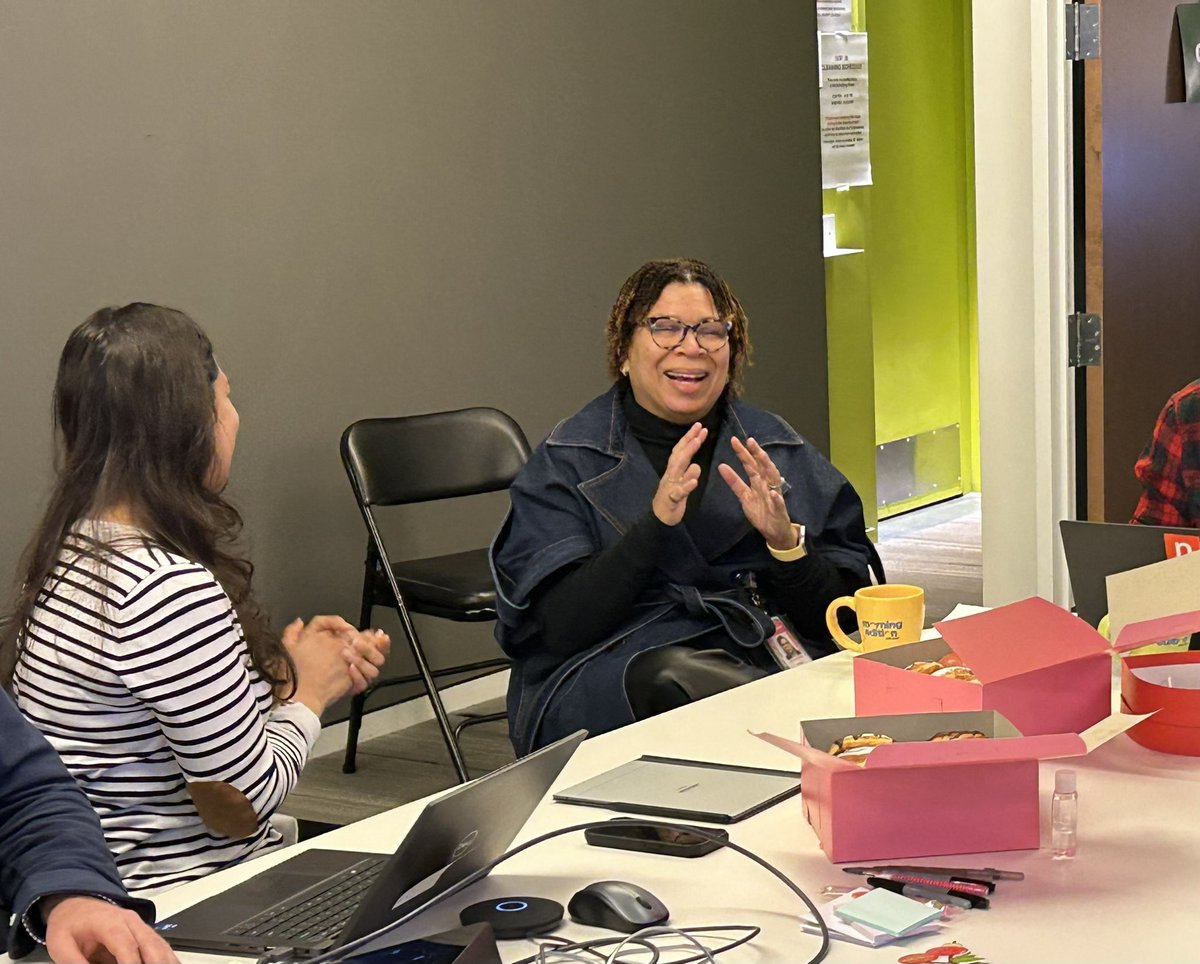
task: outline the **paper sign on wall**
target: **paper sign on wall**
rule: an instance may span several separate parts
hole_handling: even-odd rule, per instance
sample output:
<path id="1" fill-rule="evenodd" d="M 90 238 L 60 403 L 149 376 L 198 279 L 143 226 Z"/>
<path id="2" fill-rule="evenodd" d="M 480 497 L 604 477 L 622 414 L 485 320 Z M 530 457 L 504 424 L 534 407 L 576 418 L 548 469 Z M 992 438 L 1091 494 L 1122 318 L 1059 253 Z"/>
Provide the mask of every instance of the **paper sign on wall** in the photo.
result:
<path id="1" fill-rule="evenodd" d="M 818 32 L 848 32 L 852 29 L 851 22 L 851 12 L 852 0 L 816 0 L 817 28 Z"/>
<path id="2" fill-rule="evenodd" d="M 823 188 L 868 185 L 872 184 L 869 145 L 869 121 L 867 37 L 866 33 L 821 33 L 819 37 L 820 66 L 822 80 L 820 92 L 820 111 Z"/>

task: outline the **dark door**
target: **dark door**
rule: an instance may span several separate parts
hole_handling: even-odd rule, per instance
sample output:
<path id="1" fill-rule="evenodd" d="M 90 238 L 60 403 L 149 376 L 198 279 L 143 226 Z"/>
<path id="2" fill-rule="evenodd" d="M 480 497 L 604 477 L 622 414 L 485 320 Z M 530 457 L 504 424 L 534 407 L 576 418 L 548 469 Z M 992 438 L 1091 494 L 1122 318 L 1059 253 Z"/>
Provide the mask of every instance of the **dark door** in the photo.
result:
<path id="1" fill-rule="evenodd" d="M 1103 362 L 1086 375 L 1086 429 L 1079 442 L 1086 445 L 1087 518 L 1128 522 L 1140 494 L 1132 467 L 1152 432 L 1155 419 L 1170 394 L 1200 376 L 1200 104 L 1185 104 L 1179 39 L 1174 12 L 1179 0 L 1107 0 L 1102 5 L 1102 57 L 1084 67 L 1084 186 L 1081 199 L 1086 207 L 1086 308 L 1103 316 Z"/>

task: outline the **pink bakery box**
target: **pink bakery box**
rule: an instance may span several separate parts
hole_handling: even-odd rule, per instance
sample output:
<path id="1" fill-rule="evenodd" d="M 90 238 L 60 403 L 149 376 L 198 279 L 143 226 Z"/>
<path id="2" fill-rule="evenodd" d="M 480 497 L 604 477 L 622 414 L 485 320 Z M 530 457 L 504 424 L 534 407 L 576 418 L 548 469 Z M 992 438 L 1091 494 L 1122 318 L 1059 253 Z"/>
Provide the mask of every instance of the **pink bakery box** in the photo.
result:
<path id="1" fill-rule="evenodd" d="M 1111 713 L 1112 651 L 1110 644 L 1085 621 L 1043 598 L 1032 597 L 1022 601 L 935 625 L 942 638 L 862 654 L 853 658 L 856 713 L 867 714 L 994 710 L 1004 715 L 1025 736 L 1081 732 Z M 904 669 L 914 661 L 937 659 L 952 650 L 977 675 L 978 682 L 936 677 Z"/>
<path id="2" fill-rule="evenodd" d="M 819 838 L 821 847 L 832 862 L 859 861 L 1037 848 L 1040 842 L 1038 760 L 1086 754 L 1087 746 L 1078 734 L 1064 733 L 1025 737 L 998 712 L 977 711 L 811 720 L 803 721 L 803 743 L 770 734 L 754 734 L 803 760 L 801 785 L 806 817 Z M 876 747 L 861 766 L 828 754 L 829 747 L 844 736 L 864 733 L 884 733 L 897 742 Z M 950 730 L 980 730 L 991 738 L 928 742 L 935 733 Z"/>

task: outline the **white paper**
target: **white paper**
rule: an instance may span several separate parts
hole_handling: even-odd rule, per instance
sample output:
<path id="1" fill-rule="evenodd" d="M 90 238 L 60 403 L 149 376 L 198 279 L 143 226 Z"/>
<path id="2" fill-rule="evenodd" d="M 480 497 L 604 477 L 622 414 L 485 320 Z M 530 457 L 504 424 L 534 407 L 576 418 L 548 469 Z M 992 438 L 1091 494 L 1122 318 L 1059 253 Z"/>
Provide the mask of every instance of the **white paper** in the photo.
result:
<path id="1" fill-rule="evenodd" d="M 852 29 L 851 16 L 852 0 L 816 0 L 817 32 L 848 32 Z"/>
<path id="2" fill-rule="evenodd" d="M 955 605 L 953 610 L 938 623 L 948 621 L 989 611 L 991 607 L 981 606 L 960 603 Z M 933 640 L 942 638 L 940 632 L 935 628 L 930 627 L 922 632 L 921 641 Z"/>
<path id="3" fill-rule="evenodd" d="M 989 611 L 991 607 L 973 605 L 960 603 L 955 605 L 954 609 L 941 621 L 947 621 L 961 618 Z"/>
<path id="4" fill-rule="evenodd" d="M 1120 713 L 1114 713 L 1092 725 L 1079 734 L 1084 743 L 1088 753 L 1092 752 L 1100 746 L 1144 720 L 1155 714 L 1157 710 L 1151 713 L 1139 715 Z"/>
<path id="5" fill-rule="evenodd" d="M 863 186 L 872 184 L 869 145 L 869 113 L 867 51 L 867 35 L 863 33 L 821 33 L 818 38 L 821 76 L 820 111 L 823 187 Z"/>

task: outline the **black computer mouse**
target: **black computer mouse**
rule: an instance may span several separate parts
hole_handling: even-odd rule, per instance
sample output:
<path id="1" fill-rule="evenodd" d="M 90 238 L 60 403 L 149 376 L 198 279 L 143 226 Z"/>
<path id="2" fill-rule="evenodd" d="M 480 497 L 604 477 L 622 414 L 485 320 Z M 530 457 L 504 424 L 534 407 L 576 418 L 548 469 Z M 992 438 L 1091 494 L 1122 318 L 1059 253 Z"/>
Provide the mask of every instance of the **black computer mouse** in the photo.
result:
<path id="1" fill-rule="evenodd" d="M 591 883 L 574 894 L 568 905 L 569 916 L 578 923 L 629 933 L 666 922 L 670 915 L 669 910 L 657 897 L 638 885 L 622 881 L 608 880 Z"/>

